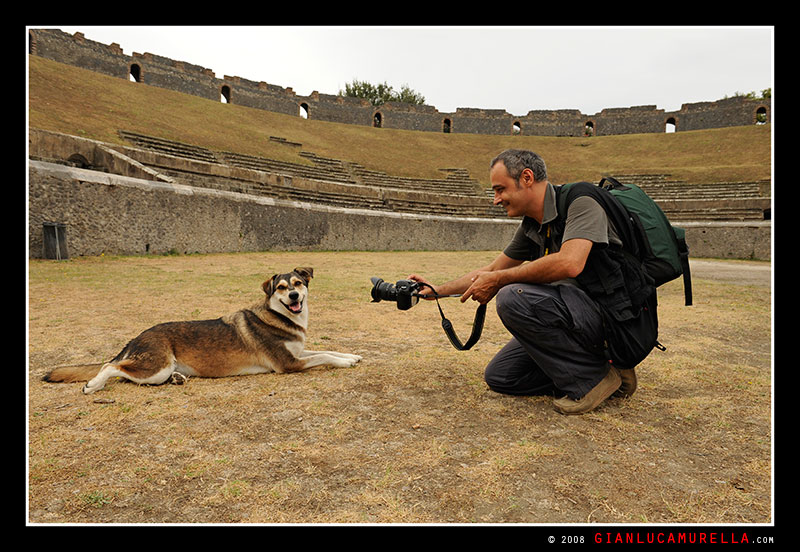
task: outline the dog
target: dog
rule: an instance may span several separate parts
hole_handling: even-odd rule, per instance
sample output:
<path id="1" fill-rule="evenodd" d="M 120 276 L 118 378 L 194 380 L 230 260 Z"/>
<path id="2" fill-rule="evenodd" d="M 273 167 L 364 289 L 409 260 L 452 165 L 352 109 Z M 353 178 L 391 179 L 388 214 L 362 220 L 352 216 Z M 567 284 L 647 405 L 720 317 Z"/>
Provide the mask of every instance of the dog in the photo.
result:
<path id="1" fill-rule="evenodd" d="M 42 378 L 48 382 L 71 382 L 88 381 L 81 390 L 86 395 L 102 389 L 110 378 L 121 377 L 139 384 L 159 385 L 168 382 L 183 384 L 190 375 L 211 378 L 274 372 L 280 373 L 297 372 L 316 366 L 351 367 L 363 358 L 357 355 L 328 351 L 312 352 L 304 348 L 309 315 L 308 306 L 308 286 L 313 274 L 313 268 L 295 268 L 292 272 L 274 275 L 261 285 L 266 297 L 264 302 L 221 318 L 210 320 L 167 322 L 149 328 L 128 343 L 118 355 L 106 363 L 55 368 Z"/>

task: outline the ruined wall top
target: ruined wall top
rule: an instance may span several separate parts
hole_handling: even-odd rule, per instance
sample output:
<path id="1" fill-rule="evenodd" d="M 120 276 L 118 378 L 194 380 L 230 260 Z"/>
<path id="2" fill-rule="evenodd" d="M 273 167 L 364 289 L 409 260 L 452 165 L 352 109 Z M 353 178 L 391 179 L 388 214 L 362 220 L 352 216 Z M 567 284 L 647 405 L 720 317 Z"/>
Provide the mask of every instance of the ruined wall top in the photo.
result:
<path id="1" fill-rule="evenodd" d="M 130 56 L 124 55 L 118 43 L 108 45 L 87 39 L 79 32 L 72 35 L 57 29 L 29 29 L 29 53 L 45 58 L 112 76 L 228 103 L 323 121 L 389 128 L 437 132 L 501 135 L 572 136 L 604 135 L 693 130 L 769 123 L 771 119 L 771 101 L 736 97 L 715 101 L 683 104 L 678 111 L 667 112 L 652 105 L 604 109 L 593 115 L 582 114 L 579 110 L 532 110 L 523 116 L 515 116 L 501 109 L 457 108 L 455 113 L 444 113 L 429 105 L 414 105 L 390 102 L 376 108 L 366 100 L 313 92 L 307 96 L 299 96 L 290 88 L 234 76 L 216 77 L 212 70 L 188 62 L 175 60 L 151 53 L 134 53 Z"/>

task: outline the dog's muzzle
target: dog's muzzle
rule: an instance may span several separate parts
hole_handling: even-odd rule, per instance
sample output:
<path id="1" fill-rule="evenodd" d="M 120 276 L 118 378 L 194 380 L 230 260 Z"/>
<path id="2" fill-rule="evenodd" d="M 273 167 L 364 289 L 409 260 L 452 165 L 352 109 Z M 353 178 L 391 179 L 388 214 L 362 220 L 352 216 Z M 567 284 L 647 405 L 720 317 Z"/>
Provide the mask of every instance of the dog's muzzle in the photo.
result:
<path id="1" fill-rule="evenodd" d="M 302 302 L 298 299 L 300 298 L 300 294 L 296 292 L 289 293 L 289 298 L 291 302 L 288 304 L 283 303 L 286 308 L 291 312 L 295 314 L 299 314 L 303 309 Z"/>

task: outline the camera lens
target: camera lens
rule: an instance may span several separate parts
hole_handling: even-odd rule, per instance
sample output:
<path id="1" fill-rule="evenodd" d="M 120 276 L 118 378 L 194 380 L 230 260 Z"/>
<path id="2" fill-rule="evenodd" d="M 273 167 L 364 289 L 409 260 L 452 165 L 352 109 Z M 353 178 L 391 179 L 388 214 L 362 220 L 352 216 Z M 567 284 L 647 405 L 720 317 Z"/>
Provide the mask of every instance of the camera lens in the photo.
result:
<path id="1" fill-rule="evenodd" d="M 381 300 L 396 301 L 397 297 L 395 286 L 393 284 L 384 282 L 381 278 L 373 277 L 371 279 L 373 286 L 371 292 L 371 296 L 374 302 L 380 302 Z"/>

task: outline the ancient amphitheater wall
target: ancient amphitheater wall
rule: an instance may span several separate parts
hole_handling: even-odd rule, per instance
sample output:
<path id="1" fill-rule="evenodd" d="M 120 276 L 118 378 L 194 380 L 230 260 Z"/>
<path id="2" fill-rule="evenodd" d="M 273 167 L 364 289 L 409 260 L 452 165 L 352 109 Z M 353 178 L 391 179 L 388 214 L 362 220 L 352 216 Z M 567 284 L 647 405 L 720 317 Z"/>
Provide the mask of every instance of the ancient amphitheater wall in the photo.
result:
<path id="1" fill-rule="evenodd" d="M 440 112 L 433 106 L 390 103 L 375 107 L 365 100 L 315 92 L 307 96 L 299 96 L 290 88 L 234 76 L 216 77 L 213 71 L 202 66 L 149 53 L 124 54 L 118 43 L 108 45 L 87 39 L 82 33 L 69 34 L 56 29 L 29 29 L 29 54 L 113 76 L 213 100 L 312 119 L 339 123 L 433 132 L 499 135 L 575 136 L 665 132 L 669 129 L 680 131 L 757 124 L 771 121 L 771 101 L 736 97 L 716 101 L 684 104 L 679 111 L 668 112 L 651 105 L 605 109 L 593 115 L 582 114 L 577 110 L 533 110 L 519 117 L 503 110 L 460 107 L 453 113 Z"/>

